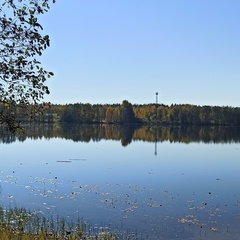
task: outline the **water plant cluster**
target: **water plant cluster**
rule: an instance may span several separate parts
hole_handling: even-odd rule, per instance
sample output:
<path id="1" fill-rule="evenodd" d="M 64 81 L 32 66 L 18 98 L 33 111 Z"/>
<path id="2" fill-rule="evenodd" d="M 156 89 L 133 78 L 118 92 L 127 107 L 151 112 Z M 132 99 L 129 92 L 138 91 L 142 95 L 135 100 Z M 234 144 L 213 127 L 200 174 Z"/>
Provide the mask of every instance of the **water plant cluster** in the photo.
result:
<path id="1" fill-rule="evenodd" d="M 0 207 L 0 240 L 4 240 L 8 239 L 15 240 L 23 239 L 21 240 L 43 239 L 56 240 L 67 239 L 71 240 L 80 239 L 94 239 L 109 240 L 118 239 L 117 235 L 112 233 L 105 228 L 100 228 L 94 231 L 83 220 L 79 220 L 76 222 L 68 222 L 64 219 L 59 217 L 56 219 L 50 218 L 46 218 L 41 211 L 30 212 L 23 208 L 15 208 L 5 209 L 2 207 Z"/>

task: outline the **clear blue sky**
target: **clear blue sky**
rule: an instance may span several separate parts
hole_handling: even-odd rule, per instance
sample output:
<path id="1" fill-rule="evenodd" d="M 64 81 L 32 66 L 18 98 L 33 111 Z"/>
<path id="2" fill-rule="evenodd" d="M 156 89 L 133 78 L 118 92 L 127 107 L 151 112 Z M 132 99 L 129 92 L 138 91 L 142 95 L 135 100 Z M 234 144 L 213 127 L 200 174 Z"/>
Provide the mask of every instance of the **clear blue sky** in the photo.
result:
<path id="1" fill-rule="evenodd" d="M 125 98 L 132 103 L 141 104 L 155 102 L 155 92 L 159 92 L 159 103 L 170 104 L 190 103 L 199 105 L 240 106 L 240 0 L 76 0 L 57 0 L 48 13 L 41 17 L 41 22 L 46 33 L 50 35 L 52 46 L 43 53 L 42 62 L 46 69 L 54 72 L 55 76 L 46 82 L 52 93 L 44 99 L 55 103 L 121 103 Z"/>

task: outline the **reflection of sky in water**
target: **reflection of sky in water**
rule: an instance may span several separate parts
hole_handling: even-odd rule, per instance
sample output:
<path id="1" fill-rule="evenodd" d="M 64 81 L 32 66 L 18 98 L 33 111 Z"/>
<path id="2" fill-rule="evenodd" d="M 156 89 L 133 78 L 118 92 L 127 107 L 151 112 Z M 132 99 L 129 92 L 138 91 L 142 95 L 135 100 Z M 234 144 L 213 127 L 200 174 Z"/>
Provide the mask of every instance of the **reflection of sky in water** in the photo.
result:
<path id="1" fill-rule="evenodd" d="M 238 144 L 199 144 L 195 143 L 183 144 L 165 142 L 157 144 L 157 155 L 154 155 L 155 149 L 154 143 L 135 141 L 126 147 L 122 147 L 119 141 L 105 141 L 85 143 L 68 141 L 61 139 L 43 140 L 27 140 L 23 143 L 17 142 L 10 144 L 0 145 L 1 155 L 0 183 L 1 187 L 0 204 L 7 206 L 15 206 L 33 209 L 42 209 L 54 214 L 65 214 L 71 217 L 83 217 L 87 220 L 101 224 L 111 223 L 116 226 L 120 224 L 122 228 L 138 229 L 144 232 L 161 231 L 167 231 L 163 225 L 165 223 L 175 227 L 176 234 L 183 235 L 183 226 L 188 226 L 190 221 L 194 227 L 200 227 L 209 235 L 219 229 L 225 237 L 229 235 L 228 228 L 235 229 L 234 224 L 240 220 L 240 190 L 238 186 L 240 163 L 239 159 L 240 151 Z"/>

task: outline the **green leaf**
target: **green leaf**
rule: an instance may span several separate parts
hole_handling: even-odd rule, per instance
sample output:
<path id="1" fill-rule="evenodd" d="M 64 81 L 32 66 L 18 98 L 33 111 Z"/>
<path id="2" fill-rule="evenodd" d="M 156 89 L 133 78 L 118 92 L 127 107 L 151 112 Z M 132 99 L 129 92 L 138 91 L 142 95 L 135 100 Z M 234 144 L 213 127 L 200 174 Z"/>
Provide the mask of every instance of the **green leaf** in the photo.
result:
<path id="1" fill-rule="evenodd" d="M 35 11 L 36 10 L 29 9 L 29 11 L 30 15 L 34 15 Z"/>

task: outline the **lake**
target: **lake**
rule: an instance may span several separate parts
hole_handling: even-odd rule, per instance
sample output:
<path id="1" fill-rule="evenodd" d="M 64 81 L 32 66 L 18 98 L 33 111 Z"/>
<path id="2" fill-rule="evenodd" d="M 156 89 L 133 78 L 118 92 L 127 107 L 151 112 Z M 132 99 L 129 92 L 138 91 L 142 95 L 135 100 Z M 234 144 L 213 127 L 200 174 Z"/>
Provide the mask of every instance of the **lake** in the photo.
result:
<path id="1" fill-rule="evenodd" d="M 90 125 L 83 126 L 35 125 L 26 128 L 25 135 L 14 135 L 2 131 L 0 137 L 1 160 L 0 177 L 0 206 L 9 208 L 14 207 L 19 208 L 23 207 L 31 211 L 38 211 L 47 217 L 63 216 L 67 221 L 76 221 L 81 218 L 89 225 L 89 231 L 97 231 L 103 229 L 123 233 L 126 239 L 240 239 L 240 190 L 239 186 L 240 178 L 240 129 L 230 127 L 146 127 Z"/>

